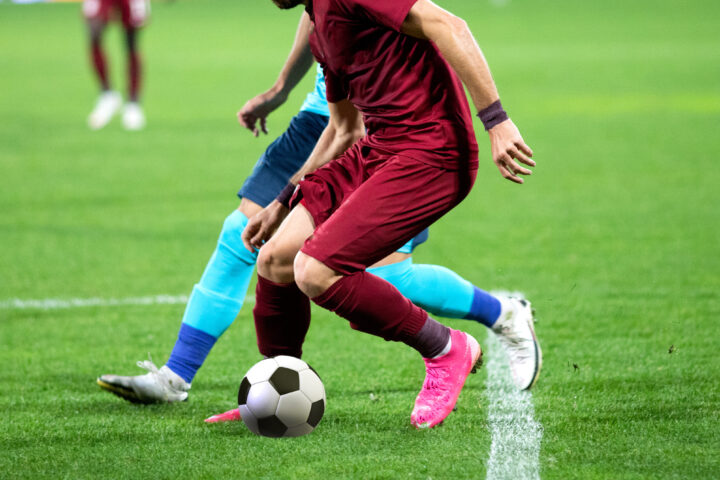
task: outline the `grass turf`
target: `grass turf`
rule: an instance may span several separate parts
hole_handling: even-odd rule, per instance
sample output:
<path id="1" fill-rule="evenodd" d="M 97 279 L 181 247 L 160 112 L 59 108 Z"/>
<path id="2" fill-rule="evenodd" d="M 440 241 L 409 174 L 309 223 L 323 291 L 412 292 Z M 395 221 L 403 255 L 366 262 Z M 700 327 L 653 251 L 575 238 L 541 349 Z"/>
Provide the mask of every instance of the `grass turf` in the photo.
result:
<path id="1" fill-rule="evenodd" d="M 467 19 L 490 61 L 505 104 L 536 154 L 539 166 L 523 188 L 501 180 L 488 158 L 487 142 L 480 133 L 482 158 L 478 181 L 469 199 L 434 226 L 430 243 L 416 251 L 416 261 L 447 265 L 483 287 L 524 290 L 539 311 L 538 331 L 545 352 L 544 371 L 533 395 L 536 415 L 545 429 L 540 458 L 542 478 L 714 478 L 720 470 L 718 315 L 720 220 L 714 155 L 720 152 L 720 42 L 714 20 L 720 12 L 715 1 L 611 1 L 593 5 L 571 1 L 490 3 L 453 0 L 441 4 Z M 270 138 L 255 140 L 236 125 L 233 112 L 272 82 L 293 37 L 298 12 L 277 12 L 270 2 L 209 1 L 155 4 L 153 22 L 141 38 L 147 73 L 144 101 L 150 125 L 145 131 L 129 135 L 115 122 L 101 132 L 89 132 L 83 123 L 95 97 L 78 5 L 0 6 L 0 299 L 110 297 L 187 293 L 202 271 L 223 219 L 238 203 L 233 194 Z M 483 478 L 490 447 L 483 372 L 469 380 L 455 413 L 435 431 L 417 432 L 409 428 L 409 413 L 424 372 L 416 356 L 403 347 L 351 332 L 343 321 L 315 310 L 305 357 L 322 375 L 328 392 L 328 410 L 316 433 L 296 440 L 255 438 L 240 424 L 206 427 L 201 418 L 232 406 L 241 374 L 257 360 L 250 311 L 247 307 L 210 356 L 193 385 L 191 400 L 183 405 L 134 407 L 100 391 L 93 382 L 99 373 L 136 373 L 132 363 L 151 351 L 159 364 L 168 357 L 182 314 L 182 305 L 49 310 L 0 309 L 0 411 L 0 471 L 5 478 L 172 478 Z M 286 105 L 270 119 L 271 136 L 281 132 L 311 86 L 309 75 Z M 108 32 L 114 83 L 124 85 L 119 32 Z M 483 328 L 460 321 L 448 322 L 483 337 Z"/>

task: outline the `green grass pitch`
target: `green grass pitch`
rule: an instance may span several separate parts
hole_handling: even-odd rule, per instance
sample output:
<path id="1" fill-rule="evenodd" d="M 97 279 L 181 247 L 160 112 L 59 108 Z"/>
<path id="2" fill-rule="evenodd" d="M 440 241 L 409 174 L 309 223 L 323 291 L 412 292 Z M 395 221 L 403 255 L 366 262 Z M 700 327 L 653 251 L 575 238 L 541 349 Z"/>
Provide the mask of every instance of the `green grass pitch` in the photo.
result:
<path id="1" fill-rule="evenodd" d="M 351 331 L 344 321 L 315 309 L 304 357 L 324 378 L 329 404 L 317 431 L 303 438 L 275 440 L 253 436 L 242 424 L 206 426 L 202 419 L 232 406 L 242 374 L 258 359 L 250 309 L 247 305 L 195 379 L 189 403 L 135 407 L 101 391 L 94 382 L 101 373 L 140 374 L 134 363 L 150 353 L 159 365 L 167 359 L 181 320 L 183 305 L 92 307 L 44 310 L 11 308 L 11 299 L 117 298 L 187 294 L 202 272 L 224 217 L 236 207 L 235 191 L 273 135 L 281 133 L 311 87 L 310 75 L 270 121 L 271 136 L 255 139 L 238 126 L 233 115 L 247 99 L 271 85 L 291 43 L 299 12 L 278 12 L 269 0 L 155 2 L 152 23 L 140 38 L 147 72 L 144 99 L 149 124 L 145 131 L 127 134 L 116 120 L 101 132 L 89 132 L 84 121 L 97 95 L 85 52 L 85 37 L 78 4 L 18 6 L 0 2 L 0 303 L 0 478 L 265 478 L 484 479 L 491 447 L 485 370 L 470 378 L 455 411 L 440 429 L 417 432 L 409 427 L 409 414 L 423 375 L 421 360 L 406 348 Z M 529 1 L 446 0 L 439 3 L 468 20 L 491 65 L 505 105 L 536 154 L 536 173 L 521 187 L 502 180 L 489 158 L 489 145 L 480 127 L 481 168 L 471 197 L 432 228 L 431 241 L 416 252 L 416 262 L 445 264 L 484 288 L 523 290 L 537 307 L 545 367 L 531 398 L 543 432 L 539 458 L 541 479 L 717 478 L 720 473 L 720 298 L 720 177 L 716 165 L 720 147 L 720 5 L 713 1 Z M 107 35 L 115 86 L 124 88 L 121 37 L 116 26 Z M 461 321 L 447 323 L 468 330 L 486 343 L 483 327 Z"/>

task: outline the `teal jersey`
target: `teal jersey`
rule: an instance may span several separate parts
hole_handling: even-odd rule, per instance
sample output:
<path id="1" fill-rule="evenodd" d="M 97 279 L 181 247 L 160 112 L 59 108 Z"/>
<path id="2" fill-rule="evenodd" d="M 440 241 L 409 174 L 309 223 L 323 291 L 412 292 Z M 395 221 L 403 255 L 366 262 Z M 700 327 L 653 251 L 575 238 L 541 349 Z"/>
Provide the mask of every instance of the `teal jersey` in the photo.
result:
<path id="1" fill-rule="evenodd" d="M 318 63 L 316 73 L 316 78 L 314 90 L 308 94 L 305 101 L 300 110 L 301 111 L 307 111 L 329 117 L 329 111 L 326 96 L 326 86 L 323 71 Z"/>

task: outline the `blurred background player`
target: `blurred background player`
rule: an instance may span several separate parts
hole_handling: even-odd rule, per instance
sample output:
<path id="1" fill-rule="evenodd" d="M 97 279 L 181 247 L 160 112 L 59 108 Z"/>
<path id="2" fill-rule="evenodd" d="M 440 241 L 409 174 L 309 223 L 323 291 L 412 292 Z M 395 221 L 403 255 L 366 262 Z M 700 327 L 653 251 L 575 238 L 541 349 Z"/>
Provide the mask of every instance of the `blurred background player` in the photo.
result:
<path id="1" fill-rule="evenodd" d="M 130 401 L 143 403 L 183 401 L 187 398 L 192 380 L 217 340 L 234 321 L 242 307 L 258 256 L 244 247 L 241 238 L 249 219 L 271 203 L 291 180 L 293 184 L 300 180 L 296 173 L 309 157 L 328 122 L 329 113 L 322 70 L 318 65 L 314 88 L 285 132 L 271 143 L 238 193 L 241 200 L 239 208 L 226 218 L 215 250 L 199 283 L 195 285 L 186 308 L 176 344 L 167 363 L 159 369 L 150 361 L 137 362 L 140 367 L 150 370 L 149 374 L 134 376 L 102 375 L 97 382 L 102 388 Z M 414 303 L 437 315 L 446 317 L 471 319 L 492 328 L 507 351 L 515 384 L 520 389 L 530 389 L 540 367 L 535 355 L 540 351 L 533 340 L 531 308 L 529 302 L 521 299 L 497 298 L 480 289 L 447 268 L 436 265 L 413 264 L 411 254 L 414 248 L 428 238 L 426 230 L 368 271 L 390 282 Z M 273 87 L 248 101 L 238 113 L 238 121 L 256 136 L 267 132 L 266 123 L 267 116 L 286 101 L 289 94 L 314 63 L 308 42 L 310 23 L 308 15 L 303 15 L 290 54 Z M 216 418 L 212 421 L 237 419 L 237 408 Z"/>
<path id="2" fill-rule="evenodd" d="M 122 120 L 124 128 L 128 130 L 140 130 L 145 126 L 146 120 L 139 102 L 139 93 L 141 82 L 141 60 L 137 45 L 139 29 L 146 24 L 150 11 L 150 0 L 84 0 L 82 8 L 88 27 L 90 44 L 91 64 L 100 86 L 101 92 L 94 108 L 88 118 L 88 126 L 94 130 L 104 128 L 123 105 L 121 93 L 111 90 L 106 56 L 102 46 L 102 37 L 107 25 L 111 20 L 119 18 L 122 23 L 125 35 L 127 58 L 128 97 L 123 109 Z"/>

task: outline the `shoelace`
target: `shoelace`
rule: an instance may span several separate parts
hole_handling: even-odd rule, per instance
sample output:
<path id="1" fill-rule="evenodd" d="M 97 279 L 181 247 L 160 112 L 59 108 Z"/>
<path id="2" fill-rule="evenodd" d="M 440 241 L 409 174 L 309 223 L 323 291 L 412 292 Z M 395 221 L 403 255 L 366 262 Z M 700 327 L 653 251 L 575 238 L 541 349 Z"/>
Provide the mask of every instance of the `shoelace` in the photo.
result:
<path id="1" fill-rule="evenodd" d="M 137 362 L 137 366 L 157 375 L 161 374 L 160 373 L 159 370 L 153 362 L 151 356 L 148 352 L 148 360 L 139 361 Z"/>

